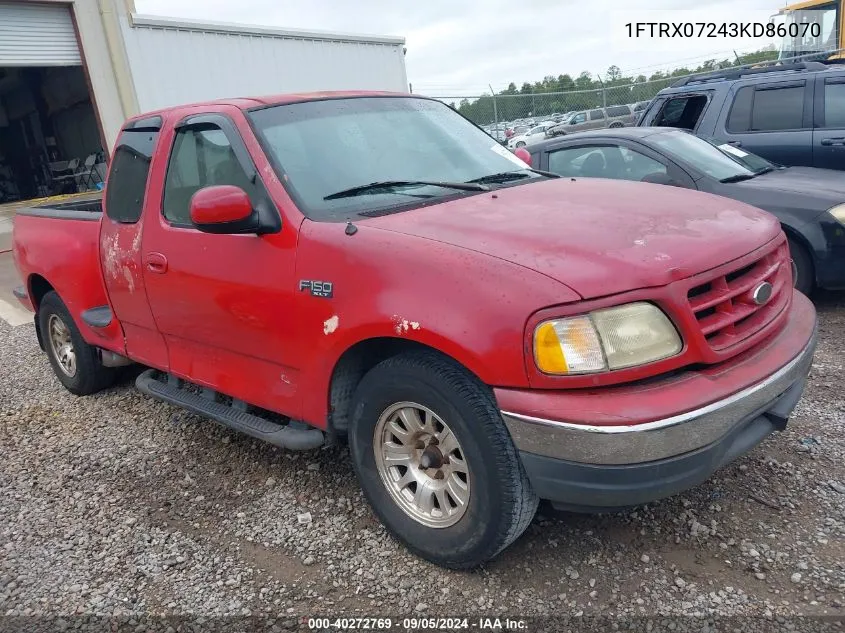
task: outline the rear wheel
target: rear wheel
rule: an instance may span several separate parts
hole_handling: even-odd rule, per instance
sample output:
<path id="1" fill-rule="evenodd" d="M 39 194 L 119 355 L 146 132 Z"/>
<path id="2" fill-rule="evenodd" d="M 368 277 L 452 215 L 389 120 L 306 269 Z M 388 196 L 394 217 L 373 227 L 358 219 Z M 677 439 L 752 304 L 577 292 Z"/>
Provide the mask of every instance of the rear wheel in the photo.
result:
<path id="1" fill-rule="evenodd" d="M 476 567 L 497 555 L 522 534 L 533 518 L 538 502 L 488 387 L 453 362 L 433 352 L 411 352 L 385 360 L 365 375 L 355 393 L 350 431 L 350 446 L 354 465 L 366 497 L 385 526 L 413 552 L 437 564 L 452 568 Z"/>
<path id="2" fill-rule="evenodd" d="M 56 376 L 66 389 L 77 395 L 88 395 L 109 386 L 114 380 L 116 371 L 102 366 L 95 348 L 84 341 L 67 308 L 56 292 L 50 291 L 42 298 L 38 311 L 39 325 L 47 354 Z"/>
<path id="3" fill-rule="evenodd" d="M 789 238 L 788 242 L 792 264 L 793 279 L 795 288 L 806 295 L 812 292 L 815 284 L 814 279 L 814 271 L 813 264 L 808 251 L 806 248 L 791 238 Z"/>

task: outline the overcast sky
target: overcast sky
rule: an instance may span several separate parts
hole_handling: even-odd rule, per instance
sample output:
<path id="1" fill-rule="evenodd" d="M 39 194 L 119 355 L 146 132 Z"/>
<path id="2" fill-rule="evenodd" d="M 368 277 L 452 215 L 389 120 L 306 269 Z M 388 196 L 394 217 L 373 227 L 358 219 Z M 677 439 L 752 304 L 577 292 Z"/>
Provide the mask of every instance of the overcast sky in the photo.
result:
<path id="1" fill-rule="evenodd" d="M 415 92 L 436 96 L 456 96 L 489 92 L 488 84 L 501 91 L 511 81 L 518 84 L 566 73 L 576 77 L 582 70 L 604 75 L 609 65 L 616 64 L 625 72 L 648 73 L 708 59 L 733 57 L 732 48 L 741 52 L 754 50 L 768 44 L 769 40 L 734 42 L 710 39 L 674 40 L 671 51 L 629 41 L 625 50 L 622 9 L 628 17 L 639 12 L 660 10 L 671 11 L 693 7 L 704 12 L 708 20 L 721 22 L 770 15 L 785 3 L 781 0 L 630 0 L 196 0 L 135 0 L 137 13 L 205 20 L 246 23 L 268 26 L 402 36 L 406 38 L 408 76 Z M 655 13 L 641 13 L 647 19 L 655 17 Z"/>

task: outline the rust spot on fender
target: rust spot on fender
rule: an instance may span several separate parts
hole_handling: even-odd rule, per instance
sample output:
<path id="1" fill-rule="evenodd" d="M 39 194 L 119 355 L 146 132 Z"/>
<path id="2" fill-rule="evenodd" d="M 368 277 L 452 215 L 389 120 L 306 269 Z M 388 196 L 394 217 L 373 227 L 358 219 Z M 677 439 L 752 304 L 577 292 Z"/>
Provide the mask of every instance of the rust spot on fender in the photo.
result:
<path id="1" fill-rule="evenodd" d="M 339 316 L 335 315 L 323 322 L 323 331 L 326 336 L 336 331 L 339 325 Z"/>
<path id="2" fill-rule="evenodd" d="M 410 330 L 419 330 L 421 326 L 420 326 L 419 322 L 414 321 L 410 321 L 398 315 L 393 314 L 393 318 L 394 330 L 398 336 L 406 333 Z"/>

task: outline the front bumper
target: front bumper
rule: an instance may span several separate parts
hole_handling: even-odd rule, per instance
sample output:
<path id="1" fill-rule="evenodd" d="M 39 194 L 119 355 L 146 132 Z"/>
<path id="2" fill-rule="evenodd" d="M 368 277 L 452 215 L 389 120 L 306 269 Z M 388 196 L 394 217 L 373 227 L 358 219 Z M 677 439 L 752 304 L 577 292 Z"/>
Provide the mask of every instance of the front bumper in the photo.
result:
<path id="1" fill-rule="evenodd" d="M 796 293 L 786 326 L 765 343 L 717 367 L 684 373 L 638 386 L 617 387 L 577 393 L 553 392 L 544 394 L 550 412 L 578 411 L 578 422 L 538 415 L 536 396 L 529 400 L 525 396 L 496 389 L 504 420 L 515 443 L 532 484 L 540 497 L 571 508 L 592 509 L 634 506 L 679 492 L 708 478 L 717 469 L 755 446 L 774 430 L 784 429 L 788 416 L 800 398 L 811 365 L 816 342 L 814 309 L 808 299 Z M 685 401 L 694 408 L 642 421 L 648 411 L 661 411 Z M 531 412 L 514 412 L 506 405 L 531 402 Z M 582 418 L 591 413 L 600 424 L 585 423 Z M 627 413 L 619 409 L 620 403 L 633 409 Z M 709 401 L 695 402 L 709 394 Z"/>

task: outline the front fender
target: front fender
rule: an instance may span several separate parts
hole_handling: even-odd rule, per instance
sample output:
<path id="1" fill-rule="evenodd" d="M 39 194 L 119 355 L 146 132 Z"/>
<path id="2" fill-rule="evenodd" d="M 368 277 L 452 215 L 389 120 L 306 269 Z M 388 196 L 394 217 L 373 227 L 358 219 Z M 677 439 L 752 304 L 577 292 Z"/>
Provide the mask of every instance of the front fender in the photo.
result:
<path id="1" fill-rule="evenodd" d="M 383 337 L 414 341 L 437 350 L 459 362 L 489 386 L 529 387 L 523 346 L 525 325 L 529 316 L 539 308 L 579 300 L 579 296 L 563 284 L 537 272 L 500 259 L 444 243 L 361 225 L 355 235 L 347 235 L 342 224 L 305 222 L 300 239 L 297 262 L 297 278 L 332 282 L 333 297 L 315 297 L 307 292 L 300 296 L 302 314 L 299 358 L 303 358 L 302 373 L 304 420 L 326 423 L 330 382 L 334 366 L 346 350 L 364 340 Z"/>

